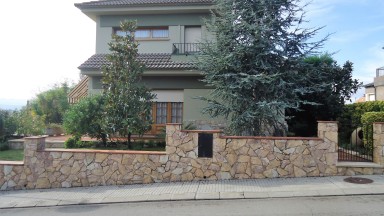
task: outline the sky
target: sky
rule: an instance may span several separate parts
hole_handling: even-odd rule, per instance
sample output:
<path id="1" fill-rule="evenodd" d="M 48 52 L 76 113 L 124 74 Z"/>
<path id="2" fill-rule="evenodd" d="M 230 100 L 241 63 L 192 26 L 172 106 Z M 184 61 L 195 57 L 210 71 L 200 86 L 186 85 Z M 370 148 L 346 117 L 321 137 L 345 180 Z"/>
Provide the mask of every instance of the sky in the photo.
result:
<path id="1" fill-rule="evenodd" d="M 87 1 L 83 0 L 18 0 L 20 1 L 2 1 L 2 11 L 0 15 L 0 61 L 1 65 L 0 74 L 0 108 L 12 108 L 24 105 L 37 94 L 50 88 L 54 85 L 66 81 L 77 83 L 80 79 L 80 71 L 76 68 L 95 52 L 95 37 L 96 27 L 95 22 L 85 15 L 75 7 L 74 3 Z M 373 82 L 376 68 L 384 66 L 384 18 L 384 0 L 312 0 L 309 6 L 305 7 L 307 24 L 311 27 L 324 27 L 315 38 L 322 38 L 328 34 L 332 34 L 321 50 L 323 52 L 334 53 L 333 57 L 341 66 L 348 60 L 354 64 L 353 77 L 365 83 Z M 365 90 L 361 89 L 353 99 L 363 96 Z"/>

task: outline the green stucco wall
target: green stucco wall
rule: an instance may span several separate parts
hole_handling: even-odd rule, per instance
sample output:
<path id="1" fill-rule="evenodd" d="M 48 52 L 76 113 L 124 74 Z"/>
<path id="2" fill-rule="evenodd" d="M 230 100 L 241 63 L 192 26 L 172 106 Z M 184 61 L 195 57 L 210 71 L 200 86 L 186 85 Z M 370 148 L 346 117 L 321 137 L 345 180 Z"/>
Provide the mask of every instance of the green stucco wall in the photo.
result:
<path id="1" fill-rule="evenodd" d="M 183 89 L 187 88 L 194 89 L 207 88 L 203 83 L 199 81 L 203 77 L 195 77 L 191 76 L 181 77 L 164 76 L 160 77 L 143 77 L 143 81 L 149 88 L 154 89 L 167 89 L 171 90 L 176 89 Z"/>
<path id="2" fill-rule="evenodd" d="M 199 96 L 204 96 L 208 95 L 211 90 L 209 89 L 184 89 L 184 105 L 183 120 L 186 121 L 205 120 L 212 119 L 207 115 L 203 115 L 200 111 L 206 106 L 206 102 L 200 100 L 195 98 Z"/>
<path id="3" fill-rule="evenodd" d="M 124 15 L 118 16 L 114 15 L 106 16 L 100 16 L 100 27 L 119 27 L 121 20 L 137 20 L 138 26 L 166 26 L 189 25 L 202 25 L 202 18 L 205 18 L 209 16 L 209 14 L 201 14 L 162 14 L 140 15 L 128 15 L 122 16 Z"/>
<path id="4" fill-rule="evenodd" d="M 96 37 L 96 53 L 109 53 L 108 43 L 110 42 L 112 38 L 113 28 L 119 26 L 122 20 L 137 20 L 140 27 L 151 27 L 168 26 L 169 30 L 169 38 L 164 40 L 139 40 L 139 53 L 172 53 L 172 43 L 184 43 L 184 36 L 185 26 L 202 26 L 203 24 L 203 18 L 208 17 L 208 14 L 155 14 L 153 15 L 149 15 L 113 16 L 101 16 L 97 18 Z M 207 29 L 203 25 L 202 29 L 202 37 L 210 37 Z"/>
<path id="5" fill-rule="evenodd" d="M 198 81 L 203 78 L 199 76 L 172 77 L 174 76 L 162 76 L 160 77 L 152 76 L 150 77 L 143 77 L 143 81 L 150 89 L 159 90 L 177 90 L 186 88 L 193 89 L 205 89 L 207 88 L 202 81 Z M 92 76 L 94 77 L 89 77 L 91 78 L 89 82 L 90 90 L 95 90 L 102 89 L 101 78 L 100 76 Z"/>

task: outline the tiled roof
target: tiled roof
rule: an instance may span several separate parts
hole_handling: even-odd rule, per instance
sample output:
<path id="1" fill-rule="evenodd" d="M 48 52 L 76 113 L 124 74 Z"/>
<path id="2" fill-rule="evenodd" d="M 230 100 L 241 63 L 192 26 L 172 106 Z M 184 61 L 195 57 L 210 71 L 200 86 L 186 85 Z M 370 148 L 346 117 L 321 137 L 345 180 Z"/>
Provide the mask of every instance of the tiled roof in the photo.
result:
<path id="1" fill-rule="evenodd" d="M 213 4 L 213 0 L 101 0 L 99 1 L 94 1 L 86 2 L 75 4 L 75 6 L 81 9 L 94 8 L 102 8 L 109 7 L 107 8 L 119 7 L 140 6 L 164 6 L 173 5 L 177 6 L 196 5 L 211 5 Z"/>
<path id="2" fill-rule="evenodd" d="M 194 63 L 190 62 L 176 62 L 171 60 L 171 54 L 140 54 L 138 58 L 138 60 L 142 61 L 145 65 L 147 70 L 148 69 L 195 69 Z M 99 70 L 103 67 L 102 66 L 108 63 L 106 57 L 107 54 L 95 54 L 78 67 L 81 70 Z"/>

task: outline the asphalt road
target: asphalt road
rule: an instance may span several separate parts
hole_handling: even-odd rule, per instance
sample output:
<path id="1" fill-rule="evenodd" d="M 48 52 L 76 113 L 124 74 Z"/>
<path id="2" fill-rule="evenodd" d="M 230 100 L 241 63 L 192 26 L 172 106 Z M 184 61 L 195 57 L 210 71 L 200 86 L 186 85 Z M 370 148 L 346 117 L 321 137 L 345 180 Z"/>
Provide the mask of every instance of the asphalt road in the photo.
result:
<path id="1" fill-rule="evenodd" d="M 369 196 L 352 196 L 310 197 L 262 199 L 217 200 L 187 201 L 146 202 L 134 203 L 105 204 L 91 205 L 78 205 L 55 207 L 45 207 L 4 209 L 0 210 L 0 216 L 17 216 L 21 215 L 36 216 L 84 215 L 95 216 L 114 216 L 123 215 L 146 216 L 166 216 L 170 215 L 179 216 L 192 215 L 227 216 L 239 215 L 243 216 L 252 215 L 333 215 L 341 216 L 346 215 L 384 215 L 384 195 L 373 195 Z"/>

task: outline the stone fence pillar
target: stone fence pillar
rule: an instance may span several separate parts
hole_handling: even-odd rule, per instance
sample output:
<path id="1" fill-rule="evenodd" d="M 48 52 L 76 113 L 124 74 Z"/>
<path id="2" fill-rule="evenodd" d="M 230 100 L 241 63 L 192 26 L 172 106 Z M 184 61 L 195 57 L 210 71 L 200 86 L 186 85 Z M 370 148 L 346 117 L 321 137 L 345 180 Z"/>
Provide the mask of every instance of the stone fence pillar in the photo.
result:
<path id="1" fill-rule="evenodd" d="M 384 165 L 384 147 L 383 149 L 384 143 L 384 122 L 375 122 L 377 123 L 373 123 L 373 162 L 382 165 Z"/>
<path id="2" fill-rule="evenodd" d="M 36 158 L 36 153 L 37 151 L 41 151 L 45 149 L 45 141 L 46 137 L 44 136 L 34 136 L 32 137 L 26 137 L 25 140 L 24 157 L 24 161 L 26 165 L 29 165 L 30 163 L 34 163 L 33 157 L 34 158 Z"/>
<path id="3" fill-rule="evenodd" d="M 338 122 L 336 121 L 318 121 L 318 137 L 330 142 L 334 144 L 332 147 L 334 149 L 329 149 L 333 152 L 337 152 L 338 144 Z"/>

